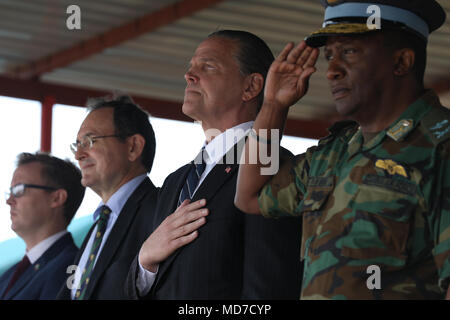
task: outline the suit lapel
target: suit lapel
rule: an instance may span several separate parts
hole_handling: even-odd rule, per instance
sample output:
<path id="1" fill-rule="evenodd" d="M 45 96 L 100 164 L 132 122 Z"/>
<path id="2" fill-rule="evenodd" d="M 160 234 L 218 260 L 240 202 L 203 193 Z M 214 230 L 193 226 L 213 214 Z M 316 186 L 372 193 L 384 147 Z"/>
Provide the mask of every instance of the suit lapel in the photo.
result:
<path id="1" fill-rule="evenodd" d="M 202 199 L 210 200 L 219 190 L 226 181 L 232 177 L 235 172 L 239 167 L 239 162 L 246 137 L 244 137 L 233 146 L 222 159 L 222 161 L 214 166 L 195 193 L 192 202 Z M 187 177 L 191 165 L 186 165 L 180 176 L 176 186 L 173 190 L 178 191 L 172 193 L 169 204 L 171 202 L 173 211 L 172 209 L 169 214 L 175 211 L 179 195 Z"/>
<path id="2" fill-rule="evenodd" d="M 96 225 L 96 223 L 93 223 L 85 237 L 82 244 L 75 257 L 74 262 L 75 265 L 79 265 L 81 257 L 86 247 L 90 237 Z M 81 268 L 85 266 L 79 266 Z"/>
<path id="3" fill-rule="evenodd" d="M 169 206 L 164 210 L 164 214 L 159 217 L 160 221 L 158 221 L 158 225 L 168 216 L 173 213 L 176 209 L 178 204 L 178 200 L 181 192 L 182 187 L 183 187 L 190 169 L 192 165 L 188 164 L 181 169 L 177 180 L 176 181 L 174 186 L 169 188 L 175 192 L 165 193 L 169 197 L 165 199 L 163 205 L 169 204 Z M 158 211 L 162 209 L 160 207 Z"/>
<path id="4" fill-rule="evenodd" d="M 89 299 L 91 294 L 97 283 L 106 270 L 119 247 L 122 240 L 126 235 L 133 220 L 139 208 L 140 201 L 145 195 L 148 189 L 152 184 L 149 178 L 146 178 L 131 195 L 124 206 L 112 229 L 95 265 L 92 277 L 89 284 L 85 295 L 85 299 Z"/>
<path id="5" fill-rule="evenodd" d="M 232 147 L 222 159 L 221 163 L 217 163 L 202 183 L 194 195 L 192 200 L 193 202 L 204 198 L 208 201 L 213 198 L 216 193 L 218 192 L 225 182 L 229 180 L 234 174 L 237 169 L 238 171 L 240 157 L 244 144 L 245 138 L 243 138 Z"/>
<path id="6" fill-rule="evenodd" d="M 0 278 L 1 279 L 0 290 L 0 299 L 4 296 L 4 292 L 6 289 L 17 265 L 18 264 L 15 264 L 3 273 Z"/>
<path id="7" fill-rule="evenodd" d="M 93 223 L 85 237 L 81 246 L 76 255 L 74 259 L 73 264 L 77 266 L 81 269 L 85 267 L 84 266 L 80 266 L 80 260 L 83 253 L 86 247 L 90 237 L 97 223 Z M 71 300 L 71 294 L 72 290 L 68 286 L 64 285 L 60 292 L 58 294 L 57 299 Z"/>
<path id="8" fill-rule="evenodd" d="M 177 179 L 172 187 L 169 188 L 174 192 L 165 192 L 162 198 L 158 199 L 158 203 L 166 206 L 163 214 L 160 215 L 159 220 L 156 225 L 159 226 L 165 218 L 171 214 L 176 210 L 178 203 L 179 196 L 182 188 L 183 187 L 190 169 L 191 168 L 190 164 L 183 166 L 180 170 L 179 168 L 179 173 Z M 175 252 L 164 261 L 164 262 L 160 264 L 158 272 L 153 286 L 152 287 L 152 292 L 156 288 L 162 274 L 164 274 L 168 267 L 171 263 L 175 257 L 178 251 Z M 158 205 L 158 210 L 156 211 L 161 211 L 160 205 Z M 167 196 L 167 198 L 164 197 Z"/>
<path id="9" fill-rule="evenodd" d="M 5 300 L 9 300 L 13 298 L 35 275 L 37 273 L 35 269 L 35 264 L 29 266 L 26 270 L 17 280 L 14 284 L 13 286 L 8 292 L 4 298 Z M 13 274 L 11 274 L 11 276 L 8 281 L 9 284 L 9 282 Z M 14 272 L 17 266 L 17 264 L 14 268 Z"/>
<path id="10" fill-rule="evenodd" d="M 207 207 L 209 202 L 220 189 L 236 172 L 239 166 L 238 163 L 242 149 L 238 150 L 238 146 L 242 143 L 238 142 L 222 159 L 222 163 L 216 164 L 204 180 L 194 195 L 192 202 L 202 199 L 206 199 Z M 153 285 L 152 290 L 157 288 L 157 284 L 167 271 L 179 253 L 184 247 L 177 250 L 162 263 L 160 264 L 156 279 L 155 280 L 155 285 Z M 190 166 L 188 165 L 187 167 L 180 176 L 177 187 L 173 193 L 176 194 L 176 199 L 173 199 L 173 194 L 171 197 L 172 201 L 175 201 L 175 207 L 173 207 L 174 202 L 170 202 L 173 208 L 176 208 L 179 194 L 188 174 Z M 231 164 L 227 164 L 227 158 L 229 162 L 234 162 Z M 170 215 L 175 209 L 169 212 Z"/>
<path id="11" fill-rule="evenodd" d="M 238 168 L 238 164 L 227 164 L 224 163 L 220 164 L 216 164 L 200 186 L 197 191 L 194 195 L 192 202 L 205 198 L 207 202 L 214 197 L 214 195 L 218 192 L 225 182 L 233 176 L 235 172 Z"/>
<path id="12" fill-rule="evenodd" d="M 48 249 L 44 253 L 37 261 L 27 268 L 27 269 L 20 277 L 14 285 L 6 295 L 5 299 L 9 299 L 13 298 L 16 294 L 20 292 L 24 286 L 30 282 L 32 278 L 39 275 L 40 270 L 42 270 L 49 261 L 50 261 L 62 251 L 68 245 L 72 242 L 73 244 L 73 239 L 69 232 L 63 236 L 63 237 L 59 239 Z"/>

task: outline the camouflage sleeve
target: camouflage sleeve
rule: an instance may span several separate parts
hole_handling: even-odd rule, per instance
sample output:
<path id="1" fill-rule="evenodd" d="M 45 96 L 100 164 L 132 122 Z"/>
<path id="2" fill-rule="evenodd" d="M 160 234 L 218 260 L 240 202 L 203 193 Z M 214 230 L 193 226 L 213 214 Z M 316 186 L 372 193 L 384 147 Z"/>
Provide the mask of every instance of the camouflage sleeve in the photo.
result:
<path id="1" fill-rule="evenodd" d="M 440 154 L 441 164 L 438 173 L 438 182 L 436 190 L 436 203 L 432 206 L 433 210 L 430 223 L 435 241 L 435 246 L 433 250 L 434 258 L 438 269 L 439 277 L 439 286 L 446 292 L 450 281 L 450 150 L 450 140 L 443 144 Z"/>
<path id="2" fill-rule="evenodd" d="M 301 213 L 297 209 L 302 199 L 305 192 L 308 179 L 309 165 L 313 153 L 316 147 L 308 148 L 306 153 L 285 159 L 281 158 L 279 171 L 273 176 L 260 192 L 258 200 L 260 210 L 263 216 L 268 217 L 297 216 Z"/>

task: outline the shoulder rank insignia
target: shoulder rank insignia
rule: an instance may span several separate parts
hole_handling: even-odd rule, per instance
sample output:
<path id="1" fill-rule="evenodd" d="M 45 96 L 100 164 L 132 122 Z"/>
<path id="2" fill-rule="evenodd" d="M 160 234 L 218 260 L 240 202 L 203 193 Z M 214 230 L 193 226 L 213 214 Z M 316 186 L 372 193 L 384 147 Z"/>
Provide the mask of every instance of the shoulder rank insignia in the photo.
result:
<path id="1" fill-rule="evenodd" d="M 450 125 L 449 120 L 445 119 L 437 123 L 433 126 L 430 129 L 436 137 L 438 139 L 440 139 L 448 133 L 450 132 Z"/>
<path id="2" fill-rule="evenodd" d="M 387 135 L 391 138 L 397 142 L 401 141 L 413 128 L 413 120 L 411 119 L 405 119 L 401 120 L 397 123 L 390 129 L 388 130 Z"/>
<path id="3" fill-rule="evenodd" d="M 377 167 L 385 170 L 391 175 L 397 174 L 407 178 L 407 174 L 405 168 L 402 166 L 396 163 L 395 161 L 387 159 L 388 160 L 382 160 L 380 159 L 376 161 L 375 166 Z"/>
<path id="4" fill-rule="evenodd" d="M 441 107 L 436 107 L 426 114 L 421 121 L 421 123 L 428 134 L 428 136 L 435 146 L 442 142 L 446 141 L 450 139 L 450 110 L 444 107 L 440 106 Z"/>

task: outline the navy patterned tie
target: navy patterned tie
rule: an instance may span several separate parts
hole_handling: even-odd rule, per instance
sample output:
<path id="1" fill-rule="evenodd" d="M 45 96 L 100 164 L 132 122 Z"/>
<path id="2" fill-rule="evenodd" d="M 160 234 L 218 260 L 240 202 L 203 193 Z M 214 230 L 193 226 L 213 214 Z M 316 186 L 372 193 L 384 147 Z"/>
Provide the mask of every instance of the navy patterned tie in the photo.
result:
<path id="1" fill-rule="evenodd" d="M 206 165 L 204 158 L 204 146 L 196 157 L 191 163 L 191 167 L 184 185 L 180 193 L 178 202 L 178 206 L 180 206 L 182 202 L 186 199 L 192 199 L 195 190 L 197 186 L 201 176 L 205 169 Z"/>
<path id="2" fill-rule="evenodd" d="M 91 277 L 97 254 L 103 238 L 111 211 L 112 210 L 108 207 L 104 205 L 100 207 L 100 214 L 99 218 L 97 222 L 97 230 L 92 247 L 91 248 L 90 253 L 81 277 L 80 286 L 76 292 L 75 296 L 75 300 L 83 300 L 85 295 L 88 284 Z"/>

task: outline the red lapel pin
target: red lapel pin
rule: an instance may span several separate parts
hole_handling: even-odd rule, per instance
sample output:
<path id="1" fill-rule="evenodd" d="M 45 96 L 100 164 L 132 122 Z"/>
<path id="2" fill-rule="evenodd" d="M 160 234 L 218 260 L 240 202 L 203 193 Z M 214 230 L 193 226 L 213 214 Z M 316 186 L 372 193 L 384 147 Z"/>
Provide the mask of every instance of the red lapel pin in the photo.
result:
<path id="1" fill-rule="evenodd" d="M 225 171 L 227 174 L 231 171 L 231 167 L 227 167 L 225 170 Z"/>

